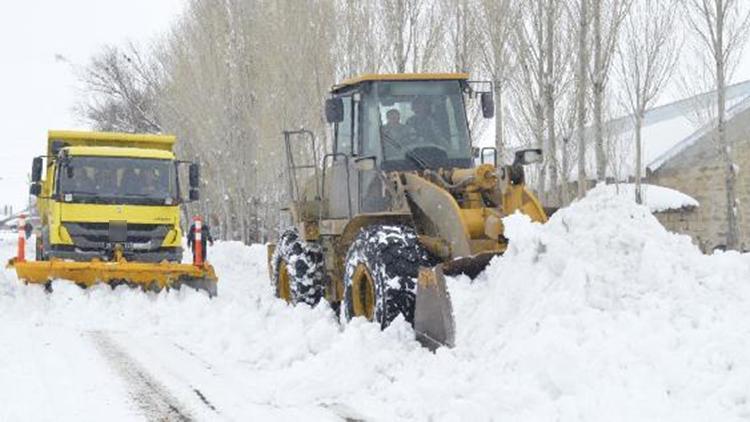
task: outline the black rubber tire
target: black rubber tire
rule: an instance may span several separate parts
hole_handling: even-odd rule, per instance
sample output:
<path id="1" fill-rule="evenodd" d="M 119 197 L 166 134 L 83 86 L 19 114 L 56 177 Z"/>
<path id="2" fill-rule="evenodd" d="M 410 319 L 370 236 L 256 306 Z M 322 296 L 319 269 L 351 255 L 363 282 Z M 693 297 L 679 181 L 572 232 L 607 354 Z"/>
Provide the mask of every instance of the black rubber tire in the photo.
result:
<path id="1" fill-rule="evenodd" d="M 374 285 L 374 310 L 373 321 L 379 323 L 382 329 L 386 327 L 401 313 L 407 322 L 413 325 L 416 293 L 416 283 L 419 267 L 432 265 L 432 260 L 428 253 L 421 245 L 414 230 L 410 227 L 395 225 L 376 225 L 362 229 L 350 247 L 346 259 L 344 281 L 344 300 L 343 307 L 345 320 L 349 321 L 354 315 L 352 292 L 352 279 L 358 265 L 363 263 L 372 278 Z"/>
<path id="2" fill-rule="evenodd" d="M 320 245 L 304 241 L 299 235 L 296 229 L 288 229 L 282 234 L 272 257 L 272 282 L 278 298 L 279 265 L 282 261 L 286 262 L 289 276 L 291 304 L 305 303 L 311 306 L 317 305 L 324 296 L 326 276 L 323 253 Z"/>

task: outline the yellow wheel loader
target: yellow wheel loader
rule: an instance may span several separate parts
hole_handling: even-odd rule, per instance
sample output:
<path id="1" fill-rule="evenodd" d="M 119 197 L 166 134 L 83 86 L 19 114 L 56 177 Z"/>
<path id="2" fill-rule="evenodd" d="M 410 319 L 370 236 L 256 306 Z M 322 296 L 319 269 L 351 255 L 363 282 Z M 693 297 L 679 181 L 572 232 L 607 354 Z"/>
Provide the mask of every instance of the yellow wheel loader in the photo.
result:
<path id="1" fill-rule="evenodd" d="M 217 279 L 213 267 L 205 262 L 195 265 L 181 263 L 183 254 L 180 221 L 180 204 L 199 199 L 199 164 L 177 161 L 172 150 L 177 139 L 173 136 L 69 131 L 49 131 L 46 155 L 33 159 L 31 194 L 36 197 L 41 226 L 36 229 L 36 260 L 27 262 L 22 255 L 10 260 L 9 265 L 15 268 L 18 278 L 28 283 L 46 284 L 55 279 L 67 280 L 85 287 L 98 283 L 135 285 L 150 290 L 187 286 L 207 291 L 211 297 L 217 294 Z M 183 165 L 188 165 L 187 198 L 183 198 L 180 182 Z"/>
<path id="2" fill-rule="evenodd" d="M 343 321 L 360 315 L 385 327 L 399 315 L 414 326 L 418 340 L 429 348 L 454 345 L 453 314 L 443 275 L 463 273 L 473 277 L 483 270 L 491 258 L 504 252 L 508 244 L 501 219 L 517 211 L 528 215 L 533 221 L 544 222 L 548 219 L 538 199 L 525 187 L 524 166 L 542 160 L 541 150 L 530 149 L 516 152 L 514 163 L 498 166 L 495 148 L 473 149 L 466 114 L 468 101 L 478 101 L 485 119 L 494 116 L 491 82 L 469 82 L 467 74 L 367 74 L 333 86 L 324 111 L 333 131 L 333 152 L 324 155 L 318 165 L 318 146 L 311 131 L 284 132 L 290 199 L 291 228 L 281 233 L 277 245 L 269 245 L 269 271 L 278 296 L 292 303 L 315 304 L 325 297 L 339 312 Z"/>

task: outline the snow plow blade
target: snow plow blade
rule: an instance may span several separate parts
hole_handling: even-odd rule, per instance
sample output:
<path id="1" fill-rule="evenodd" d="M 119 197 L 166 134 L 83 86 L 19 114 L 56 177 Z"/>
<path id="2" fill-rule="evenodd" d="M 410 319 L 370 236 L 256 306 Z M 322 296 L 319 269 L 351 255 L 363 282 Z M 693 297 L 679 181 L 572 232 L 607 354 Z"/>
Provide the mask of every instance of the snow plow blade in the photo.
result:
<path id="1" fill-rule="evenodd" d="M 53 280 L 59 279 L 73 282 L 82 287 L 88 287 L 98 283 L 104 283 L 114 286 L 122 284 L 137 286 L 150 291 L 159 291 L 163 289 L 177 289 L 184 285 L 196 289 L 206 291 L 210 297 L 216 296 L 218 280 L 212 266 L 207 263 L 201 266 L 165 262 L 157 263 L 128 262 L 123 260 L 114 262 L 99 261 L 79 262 L 58 260 L 42 261 L 24 261 L 18 262 L 15 258 L 8 261 L 8 267 L 15 268 L 18 278 L 26 283 L 39 284 L 46 284 Z"/>
<path id="2" fill-rule="evenodd" d="M 422 267 L 419 269 L 414 319 L 414 328 L 417 340 L 425 347 L 433 351 L 440 347 L 453 347 L 455 343 L 455 324 L 450 297 L 447 290 L 442 264 L 431 268 Z"/>

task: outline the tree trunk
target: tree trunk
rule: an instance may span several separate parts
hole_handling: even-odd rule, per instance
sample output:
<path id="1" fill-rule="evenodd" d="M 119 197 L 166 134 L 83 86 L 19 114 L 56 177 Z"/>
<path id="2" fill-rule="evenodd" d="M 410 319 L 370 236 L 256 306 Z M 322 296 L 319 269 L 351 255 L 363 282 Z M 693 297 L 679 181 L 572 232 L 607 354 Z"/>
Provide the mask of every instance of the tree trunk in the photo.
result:
<path id="1" fill-rule="evenodd" d="M 496 166 L 500 164 L 505 149 L 503 135 L 503 113 L 502 92 L 503 90 L 501 78 L 496 76 L 494 85 L 496 106 L 495 109 L 495 146 L 497 153 L 497 159 L 495 163 Z"/>
<path id="2" fill-rule="evenodd" d="M 561 199 L 558 193 L 558 176 L 556 139 L 555 128 L 555 104 L 553 78 L 554 76 L 554 18 L 557 5 L 555 4 L 556 0 L 553 0 L 547 3 L 546 18 L 547 22 L 546 35 L 546 59 L 545 92 L 547 131 L 548 152 L 544 155 L 547 157 L 546 162 L 549 168 L 550 182 L 549 189 L 553 196 L 560 203 Z"/>
<path id="3" fill-rule="evenodd" d="M 592 85 L 593 95 L 594 132 L 596 163 L 597 181 L 604 181 L 606 178 L 606 158 L 604 146 L 602 123 L 603 81 L 604 76 L 603 73 L 601 33 L 601 4 L 602 0 L 594 0 L 593 5 L 594 45 L 594 68 Z"/>
<path id="4" fill-rule="evenodd" d="M 639 105 L 639 109 L 636 115 L 635 129 L 636 143 L 636 157 L 635 180 L 635 199 L 636 203 L 641 204 L 643 203 L 641 182 L 642 176 L 642 125 L 644 113 L 644 108 Z"/>
<path id="5" fill-rule="evenodd" d="M 395 19 L 399 19 L 398 34 L 392 34 L 395 38 L 396 45 L 394 47 L 394 51 L 396 66 L 396 73 L 404 73 L 406 68 L 406 54 L 404 54 L 404 43 L 405 29 L 401 23 L 405 22 L 403 15 L 404 15 L 404 0 L 396 0 L 396 4 Z"/>
<path id="6" fill-rule="evenodd" d="M 726 66 L 724 52 L 725 48 L 723 40 L 724 26 L 723 0 L 717 0 L 716 5 L 717 12 L 716 25 L 716 42 L 717 46 L 714 50 L 716 69 L 717 95 L 717 116 L 718 124 L 717 131 L 720 153 L 724 163 L 725 171 L 727 218 L 727 236 L 726 245 L 727 249 L 736 250 L 739 246 L 738 206 L 736 195 L 736 166 L 732 159 L 732 149 L 730 141 L 726 135 L 725 109 L 726 85 Z"/>
<path id="7" fill-rule="evenodd" d="M 544 150 L 545 146 L 545 111 L 544 107 L 545 77 L 545 46 L 544 33 L 545 29 L 544 18 L 544 0 L 537 0 L 537 4 L 538 22 L 536 30 L 537 51 L 539 52 L 535 66 L 538 97 L 538 102 L 535 102 L 534 107 L 536 122 L 535 134 L 537 143 L 537 148 Z M 547 165 L 546 161 L 540 166 L 540 170 L 538 184 L 538 197 L 541 203 L 545 203 L 546 191 L 546 169 Z"/>
<path id="8" fill-rule="evenodd" d="M 566 136 L 562 139 L 561 152 L 561 167 L 562 173 L 560 179 L 561 190 L 560 199 L 560 207 L 566 206 L 570 199 L 569 186 L 568 187 L 569 179 L 570 165 L 569 161 L 568 144 L 569 140 Z"/>
<path id="9" fill-rule="evenodd" d="M 588 31 L 588 20 L 587 16 L 588 8 L 587 0 L 581 0 L 581 16 L 578 51 L 579 57 L 579 61 L 577 82 L 578 86 L 577 93 L 577 124 L 578 146 L 578 197 L 581 198 L 586 194 L 586 154 L 585 129 L 586 107 L 587 79 L 587 71 L 588 63 L 586 38 Z"/>

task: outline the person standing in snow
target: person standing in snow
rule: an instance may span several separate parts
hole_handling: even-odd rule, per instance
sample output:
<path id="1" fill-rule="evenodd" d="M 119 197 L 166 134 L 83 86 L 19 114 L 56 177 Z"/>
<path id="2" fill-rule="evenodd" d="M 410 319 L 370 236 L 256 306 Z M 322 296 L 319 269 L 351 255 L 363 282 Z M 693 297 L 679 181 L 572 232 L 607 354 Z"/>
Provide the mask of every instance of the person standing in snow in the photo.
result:
<path id="1" fill-rule="evenodd" d="M 203 262 L 206 262 L 207 256 L 207 243 L 213 246 L 214 242 L 210 231 L 210 227 L 204 221 L 201 226 L 201 230 L 202 256 Z M 189 232 L 187 238 L 187 245 L 191 250 L 193 254 L 193 261 L 195 261 L 195 236 L 196 226 L 194 221 L 189 228 Z"/>
<path id="2" fill-rule="evenodd" d="M 28 240 L 32 234 L 33 232 L 33 227 L 31 223 L 27 220 L 26 220 L 24 225 L 24 229 L 25 239 Z"/>

